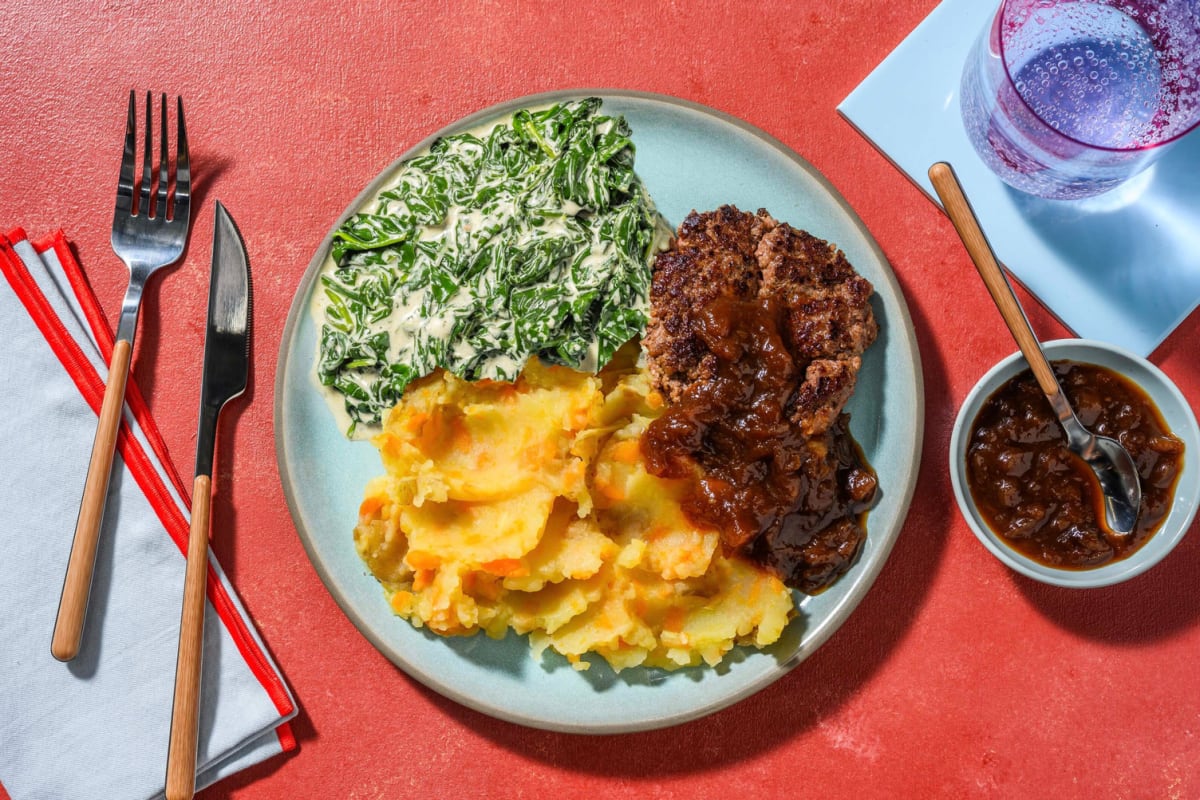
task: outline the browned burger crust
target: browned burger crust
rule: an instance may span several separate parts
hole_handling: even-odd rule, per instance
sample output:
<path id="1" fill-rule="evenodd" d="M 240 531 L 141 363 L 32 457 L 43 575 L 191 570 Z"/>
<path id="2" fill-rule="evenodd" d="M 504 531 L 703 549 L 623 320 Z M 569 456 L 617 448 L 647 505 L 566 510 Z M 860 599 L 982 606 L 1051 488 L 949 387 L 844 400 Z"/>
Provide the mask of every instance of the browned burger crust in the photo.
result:
<path id="1" fill-rule="evenodd" d="M 861 354 L 875 339 L 878 331 L 869 302 L 873 289 L 869 281 L 857 274 L 842 252 L 833 245 L 783 223 L 763 236 L 756 251 L 756 258 L 761 268 L 760 295 L 774 294 L 783 298 L 788 309 L 788 332 L 793 353 L 813 359 L 853 357 Z"/>
<path id="2" fill-rule="evenodd" d="M 822 591 L 850 567 L 866 536 L 861 517 L 875 497 L 876 479 L 854 444 L 843 409 L 854 390 L 864 351 L 879 333 L 870 303 L 872 285 L 855 272 L 842 252 L 829 243 L 777 221 L 762 210 L 753 215 L 726 205 L 712 212 L 689 214 L 671 248 L 657 257 L 651 284 L 651 314 L 643 346 L 653 382 L 670 405 L 648 428 L 641 441 L 650 474 L 695 481 L 683 509 L 698 522 L 718 527 L 725 550 L 747 555 L 793 587 L 811 593 Z"/>
<path id="3" fill-rule="evenodd" d="M 797 367 L 804 376 L 789 404 L 789 417 L 805 435 L 819 435 L 833 423 L 854 390 L 863 351 L 876 339 L 878 328 L 869 302 L 873 289 L 869 281 L 857 274 L 839 249 L 825 241 L 773 219 L 764 209 L 752 215 L 727 205 L 706 213 L 691 212 L 681 225 L 671 249 L 657 256 L 650 292 L 651 310 L 643 344 L 653 382 L 669 403 L 679 402 L 687 387 L 711 378 L 714 358 L 699 335 L 696 310 L 720 295 L 749 299 L 758 296 L 775 296 L 786 309 L 784 335 Z"/>
<path id="4" fill-rule="evenodd" d="M 650 292 L 651 315 L 643 346 L 649 357 L 649 369 L 656 385 L 669 401 L 677 403 L 686 384 L 708 379 L 712 376 L 713 360 L 698 333 L 693 311 L 720 296 L 751 297 L 757 292 L 762 277 L 755 253 L 764 233 L 775 226 L 775 221 L 764 213 L 759 215 L 744 214 L 731 206 L 723 206 L 715 211 L 702 214 L 692 213 L 683 222 L 671 249 L 657 255 Z"/>

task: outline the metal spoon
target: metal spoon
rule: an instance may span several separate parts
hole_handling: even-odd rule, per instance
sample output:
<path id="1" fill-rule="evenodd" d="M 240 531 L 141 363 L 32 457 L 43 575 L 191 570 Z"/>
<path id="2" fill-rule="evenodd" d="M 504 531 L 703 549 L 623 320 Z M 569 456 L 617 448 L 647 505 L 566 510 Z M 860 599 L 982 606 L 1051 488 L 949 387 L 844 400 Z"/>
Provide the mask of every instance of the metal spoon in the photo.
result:
<path id="1" fill-rule="evenodd" d="M 1120 443 L 1111 438 L 1095 435 L 1080 422 L 1070 405 L 1011 287 L 1003 273 L 970 205 L 950 165 L 943 162 L 930 167 L 929 176 L 957 232 L 1046 397 L 1050 403 L 1066 435 L 1068 448 L 1086 462 L 1098 479 L 1103 498 L 1106 536 L 1116 544 L 1122 544 L 1134 529 L 1141 502 L 1141 488 L 1134 460 Z"/>

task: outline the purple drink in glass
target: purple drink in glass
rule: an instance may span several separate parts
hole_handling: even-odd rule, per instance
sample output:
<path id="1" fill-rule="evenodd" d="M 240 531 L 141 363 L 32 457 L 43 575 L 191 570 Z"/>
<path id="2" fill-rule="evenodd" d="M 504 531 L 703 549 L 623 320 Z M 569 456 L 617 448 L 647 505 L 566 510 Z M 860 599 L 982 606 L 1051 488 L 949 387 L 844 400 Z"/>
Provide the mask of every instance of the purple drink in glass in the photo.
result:
<path id="1" fill-rule="evenodd" d="M 1200 124 L 1200 0 L 1004 0 L 992 23 L 976 44 L 964 70 L 961 89 L 962 117 L 969 137 L 984 161 L 1002 180 L 1020 190 L 1043 197 L 1062 199 L 1086 197 L 1107 191 L 1148 166 L 1171 143 Z"/>

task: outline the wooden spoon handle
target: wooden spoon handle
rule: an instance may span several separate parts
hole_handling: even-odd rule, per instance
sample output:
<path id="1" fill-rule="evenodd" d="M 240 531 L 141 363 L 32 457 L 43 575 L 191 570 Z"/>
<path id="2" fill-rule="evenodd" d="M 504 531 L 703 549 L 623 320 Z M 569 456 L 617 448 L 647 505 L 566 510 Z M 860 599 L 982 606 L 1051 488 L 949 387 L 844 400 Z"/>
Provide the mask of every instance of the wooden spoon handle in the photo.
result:
<path id="1" fill-rule="evenodd" d="M 79 651 L 93 576 L 95 560 L 114 454 L 124 403 L 125 392 L 132 354 L 132 342 L 119 339 L 114 346 L 95 436 L 53 634 L 51 649 L 54 657 L 61 661 L 71 661 Z"/>
<path id="2" fill-rule="evenodd" d="M 1011 286 L 1003 273 L 953 170 L 948 163 L 939 162 L 930 167 L 928 174 L 943 206 L 1015 340 L 1043 391 L 1052 402 L 1061 392 L 1059 384 L 1021 307 Z"/>
<path id="3" fill-rule="evenodd" d="M 194 795 L 203 644 L 206 579 L 207 575 L 209 530 L 211 503 L 211 478 L 206 475 L 196 475 L 192 496 L 192 514 L 187 553 L 182 612 L 166 778 L 166 800 L 186 800 Z"/>

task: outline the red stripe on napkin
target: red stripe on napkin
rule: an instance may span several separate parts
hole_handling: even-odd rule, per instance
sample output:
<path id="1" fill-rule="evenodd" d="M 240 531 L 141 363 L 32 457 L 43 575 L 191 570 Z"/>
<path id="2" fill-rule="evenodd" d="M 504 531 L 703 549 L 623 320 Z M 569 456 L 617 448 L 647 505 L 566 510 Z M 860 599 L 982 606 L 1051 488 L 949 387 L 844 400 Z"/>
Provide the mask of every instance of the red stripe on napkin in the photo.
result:
<path id="1" fill-rule="evenodd" d="M 88 395 L 89 381 L 100 384 L 102 394 L 103 385 L 81 350 L 52 310 L 18 255 L 12 250 L 10 242 L 24 239 L 24 230 L 16 229 L 4 238 L 0 238 L 0 267 L 20 300 L 41 332 L 65 366 L 70 376 L 86 399 Z M 118 434 L 118 443 L 127 433 L 123 425 Z M 98 415 L 100 405 L 89 400 L 89 404 Z"/>
<path id="2" fill-rule="evenodd" d="M 21 301 L 91 408 L 98 414 L 103 399 L 104 385 L 76 341 L 69 334 L 7 241 L 0 241 L 0 266 Z M 281 679 L 269 663 L 210 564 L 207 576 L 208 597 L 245 660 L 281 715 L 291 714 L 294 707 Z M 186 553 L 189 525 L 140 443 L 122 422 L 116 447 L 181 554 Z M 39 253 L 53 249 L 60 261 L 70 284 L 98 341 L 105 360 L 110 360 L 114 337 L 95 295 L 83 274 L 61 230 L 32 244 Z M 164 441 L 135 382 L 127 383 L 126 402 L 179 494 L 187 505 L 188 495 L 173 463 L 167 456 Z M 296 739 L 286 721 L 275 729 L 284 752 L 296 749 Z M 16 229 L 9 234 L 9 242 L 27 238 L 23 230 Z"/>
<path id="3" fill-rule="evenodd" d="M 80 303 L 86 319 L 95 337 L 103 359 L 106 363 L 110 363 L 115 342 L 115 336 L 91 286 L 74 256 L 64 232 L 60 230 L 31 243 L 39 254 L 52 249 L 58 257 L 73 292 Z M 189 496 L 186 486 L 167 453 L 166 445 L 150 413 L 149 408 L 136 382 L 130 380 L 126 389 L 126 403 L 142 428 L 155 454 L 164 467 L 176 491 L 190 507 Z M 182 541 L 176 540 L 186 553 L 186 534 Z"/>

